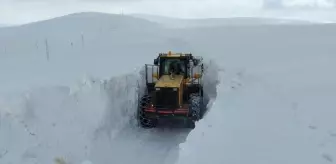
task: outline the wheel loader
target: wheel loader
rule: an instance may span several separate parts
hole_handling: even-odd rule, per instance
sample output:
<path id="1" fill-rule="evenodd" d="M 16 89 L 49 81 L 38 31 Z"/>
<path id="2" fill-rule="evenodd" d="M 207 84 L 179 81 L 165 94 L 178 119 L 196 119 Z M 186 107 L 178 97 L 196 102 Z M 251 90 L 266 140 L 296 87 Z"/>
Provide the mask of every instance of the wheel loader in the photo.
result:
<path id="1" fill-rule="evenodd" d="M 158 57 L 155 59 L 153 64 L 145 64 L 146 87 L 143 95 L 139 96 L 138 109 L 138 115 L 137 115 L 140 126 L 144 128 L 155 128 L 161 122 L 172 124 L 183 125 L 183 127 L 191 128 L 195 128 L 195 122 L 202 118 L 206 109 L 207 99 L 204 93 L 202 79 L 204 68 L 201 57 L 196 57 L 189 53 L 173 53 L 170 51 L 167 53 L 159 53 Z"/>

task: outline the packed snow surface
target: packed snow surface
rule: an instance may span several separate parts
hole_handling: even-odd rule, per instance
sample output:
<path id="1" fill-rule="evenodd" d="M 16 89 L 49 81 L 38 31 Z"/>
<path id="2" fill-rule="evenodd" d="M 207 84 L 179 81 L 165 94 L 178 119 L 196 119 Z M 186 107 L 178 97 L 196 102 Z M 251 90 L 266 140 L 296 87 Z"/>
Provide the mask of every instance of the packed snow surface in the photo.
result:
<path id="1" fill-rule="evenodd" d="M 243 23 L 233 26 L 226 26 L 223 22 L 206 27 L 197 25 L 192 28 L 171 29 L 154 22 L 139 18 L 95 13 L 81 13 L 16 27 L 0 28 L 0 156 L 0 164 L 43 164 L 47 163 L 90 164 L 120 163 L 127 164 L 155 164 L 159 163 L 172 164 L 222 163 L 239 164 L 243 163 L 274 164 L 295 164 L 300 163 L 311 164 L 336 163 L 336 104 L 334 100 L 336 96 L 336 79 L 334 73 L 336 58 L 336 49 L 334 45 L 335 24 L 320 24 L 280 23 L 275 20 L 268 23 L 255 24 Z M 205 59 L 208 68 L 205 80 L 207 91 L 213 95 L 209 111 L 203 120 L 197 122 L 195 130 L 166 128 L 154 129 L 142 129 L 136 126 L 135 115 L 138 86 L 143 86 L 142 70 L 145 63 L 151 64 L 158 53 L 170 51 L 190 52 Z"/>

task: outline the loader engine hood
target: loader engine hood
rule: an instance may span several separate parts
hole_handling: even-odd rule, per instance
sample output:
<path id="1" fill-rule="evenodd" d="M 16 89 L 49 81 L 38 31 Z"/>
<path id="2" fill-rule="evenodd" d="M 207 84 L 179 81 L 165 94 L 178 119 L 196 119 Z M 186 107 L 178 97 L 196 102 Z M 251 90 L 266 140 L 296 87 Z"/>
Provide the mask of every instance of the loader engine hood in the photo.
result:
<path id="1" fill-rule="evenodd" d="M 182 86 L 183 80 L 183 75 L 176 75 L 172 78 L 168 75 L 163 75 L 157 82 L 155 86 L 155 94 L 154 103 L 153 103 L 156 108 L 163 110 L 167 109 L 167 110 L 175 108 L 178 108 L 182 102 L 182 96 L 183 84 Z"/>
<path id="2" fill-rule="evenodd" d="M 174 75 L 172 79 L 170 75 L 163 75 L 157 82 L 155 86 L 155 88 L 180 88 L 181 85 L 183 81 L 183 75 Z"/>

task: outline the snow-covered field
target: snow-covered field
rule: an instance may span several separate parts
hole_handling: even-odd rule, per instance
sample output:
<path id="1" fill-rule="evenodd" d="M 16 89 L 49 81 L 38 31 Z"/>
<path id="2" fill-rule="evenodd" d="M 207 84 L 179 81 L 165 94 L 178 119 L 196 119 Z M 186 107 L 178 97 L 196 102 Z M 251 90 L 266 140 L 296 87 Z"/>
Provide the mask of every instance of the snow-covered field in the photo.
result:
<path id="1" fill-rule="evenodd" d="M 222 163 L 239 164 L 243 163 L 274 164 L 295 164 L 300 163 L 311 164 L 336 163 L 336 104 L 334 100 L 336 96 L 336 79 L 334 73 L 336 58 L 335 36 L 336 26 L 332 24 L 294 24 L 278 22 L 274 20 L 269 23 L 255 24 L 243 23 L 233 26 L 227 26 L 221 22 L 208 27 L 200 26 L 196 23 L 191 28 L 171 29 L 158 23 L 127 16 L 92 13 L 81 13 L 21 26 L 0 28 L 0 164 L 44 164 L 63 159 L 69 164 L 80 164 L 87 160 L 95 164 L 118 163 L 128 164 L 154 163 L 178 164 L 201 163 Z M 151 64 L 158 52 L 167 52 L 168 50 L 193 53 L 213 62 L 209 70 L 210 80 L 215 81 L 218 74 L 220 82 L 217 88 L 217 97 L 205 119 L 200 121 L 194 131 L 179 129 L 158 129 L 146 130 L 137 128 L 133 119 L 135 110 L 137 82 L 140 78 L 140 68 L 146 63 Z"/>

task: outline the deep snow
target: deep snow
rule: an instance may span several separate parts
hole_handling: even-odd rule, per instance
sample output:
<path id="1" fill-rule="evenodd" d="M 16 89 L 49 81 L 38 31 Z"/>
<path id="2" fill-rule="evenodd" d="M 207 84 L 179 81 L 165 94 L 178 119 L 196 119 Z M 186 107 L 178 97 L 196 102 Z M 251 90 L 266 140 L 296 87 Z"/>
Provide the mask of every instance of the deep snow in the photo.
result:
<path id="1" fill-rule="evenodd" d="M 179 29 L 167 29 L 159 24 L 132 17 L 91 13 L 82 13 L 17 27 L 0 28 L 0 70 L 1 76 L 0 99 L 0 164 L 19 163 L 25 164 L 36 163 L 51 163 L 56 158 L 61 158 L 72 164 L 78 164 L 86 160 L 95 164 L 112 163 L 175 163 L 179 164 L 192 163 L 280 163 L 335 163 L 336 153 L 335 101 L 336 88 L 333 73 L 336 49 L 333 44 L 335 31 L 334 24 L 322 25 L 278 25 L 275 20 L 272 25 L 260 25 L 220 26 Z M 188 52 L 203 56 L 207 61 L 212 60 L 208 75 L 207 86 L 215 87 L 216 77 L 220 76 L 217 90 L 207 90 L 217 96 L 211 109 L 204 119 L 197 123 L 197 127 L 192 131 L 180 129 L 158 129 L 146 130 L 136 128 L 134 120 L 137 81 L 141 79 L 139 72 L 145 63 L 151 64 L 157 53 L 170 50 Z M 49 46 L 49 62 L 46 57 L 45 41 L 47 37 Z"/>
<path id="2" fill-rule="evenodd" d="M 59 159 L 63 159 L 69 163 L 80 163 L 86 159 L 95 163 L 107 163 L 111 162 L 132 163 L 136 162 L 145 163 L 173 163 L 178 154 L 178 144 L 183 142 L 189 130 L 145 130 L 137 129 L 134 121 L 136 100 L 137 74 L 131 74 L 120 77 L 115 77 L 106 81 L 101 81 L 92 79 L 88 79 L 76 88 L 62 87 L 51 87 L 35 89 L 16 99 L 19 102 L 12 102 L 15 106 L 5 103 L 1 104 L 1 117 L 0 142 L 2 155 L 0 163 L 50 163 L 54 160 Z M 172 158 L 165 158 L 169 155 Z M 127 158 L 127 154 L 132 156 Z M 155 154 L 155 158 L 151 157 Z"/>

